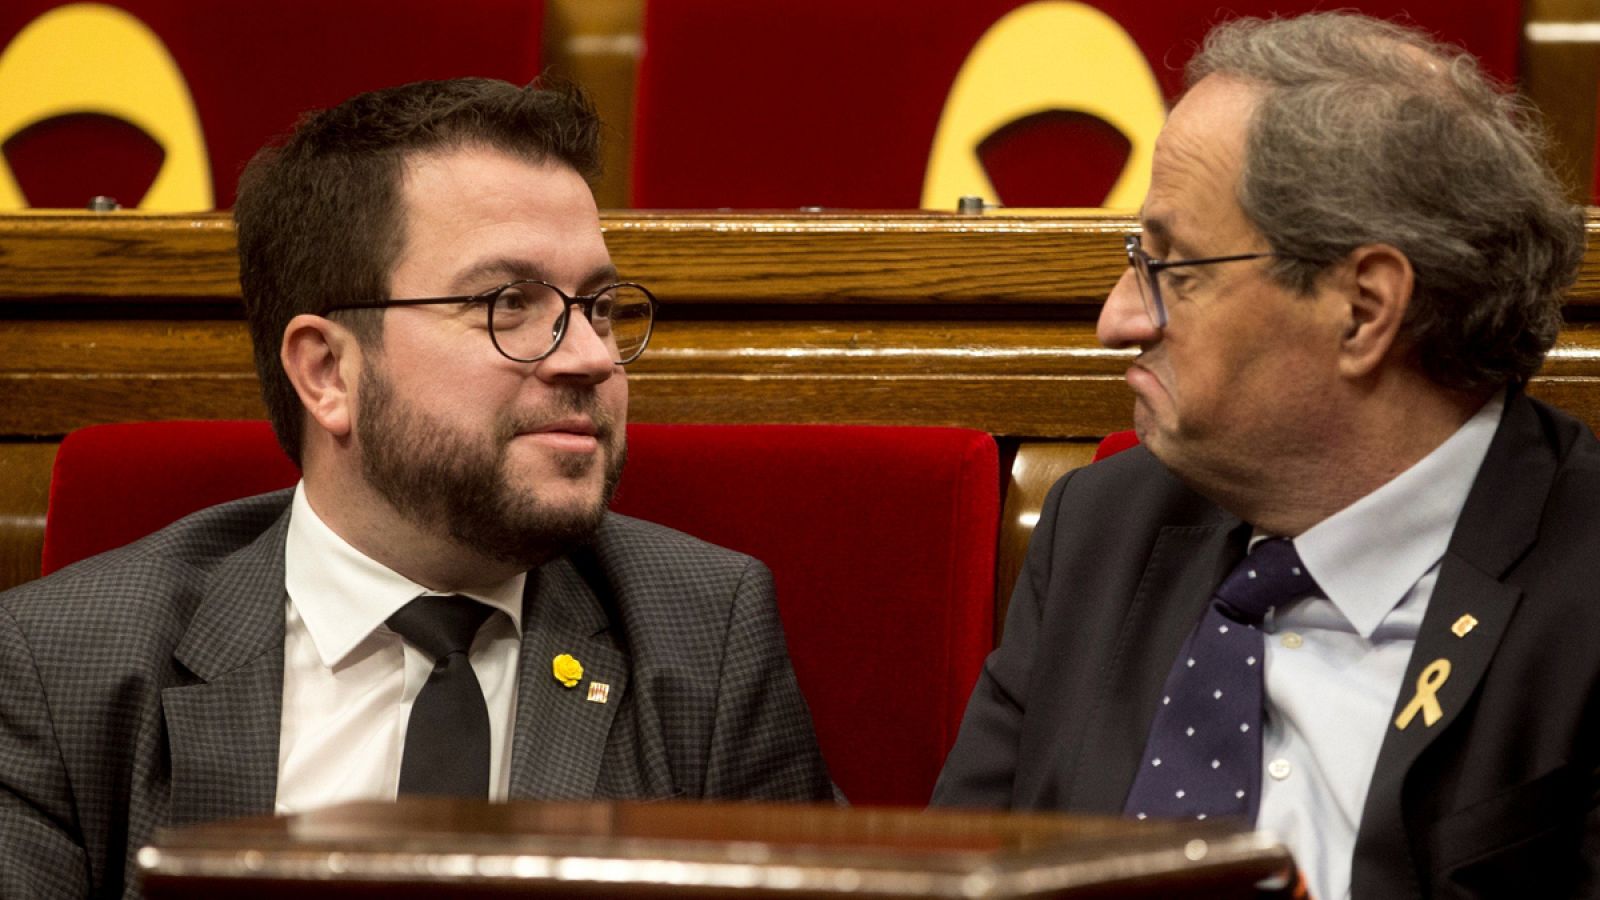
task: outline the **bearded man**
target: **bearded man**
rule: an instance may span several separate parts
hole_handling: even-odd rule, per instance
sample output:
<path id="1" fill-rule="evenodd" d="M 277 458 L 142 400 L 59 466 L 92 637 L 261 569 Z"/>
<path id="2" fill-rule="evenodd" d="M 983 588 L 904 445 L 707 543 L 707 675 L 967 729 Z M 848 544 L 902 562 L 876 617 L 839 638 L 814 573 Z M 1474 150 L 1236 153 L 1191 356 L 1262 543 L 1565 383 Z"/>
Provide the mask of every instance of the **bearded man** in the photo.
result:
<path id="1" fill-rule="evenodd" d="M 264 397 L 278 440 L 304 473 L 296 488 L 206 509 L 146 539 L 0 596 L 0 896 L 138 896 L 133 857 L 157 828 L 413 793 L 542 799 L 637 798 L 829 800 L 833 793 L 785 649 L 767 570 L 757 561 L 606 510 L 624 463 L 628 365 L 646 348 L 656 304 L 647 288 L 621 279 L 608 256 L 588 179 L 597 171 L 599 120 L 579 93 L 472 79 L 414 84 L 366 94 L 306 119 L 284 145 L 263 150 L 243 173 L 236 212 L 244 298 Z"/>

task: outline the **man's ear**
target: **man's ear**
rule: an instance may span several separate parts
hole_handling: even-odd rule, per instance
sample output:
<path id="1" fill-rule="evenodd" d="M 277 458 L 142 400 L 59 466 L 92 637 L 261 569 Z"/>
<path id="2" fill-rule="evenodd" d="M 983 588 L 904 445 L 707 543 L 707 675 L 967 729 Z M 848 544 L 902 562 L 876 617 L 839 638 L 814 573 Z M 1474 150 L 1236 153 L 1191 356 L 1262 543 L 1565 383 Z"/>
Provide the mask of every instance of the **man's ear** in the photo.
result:
<path id="1" fill-rule="evenodd" d="M 1401 340 L 1401 330 L 1412 295 L 1414 274 L 1409 259 L 1397 248 L 1383 243 L 1360 246 L 1350 253 L 1343 264 L 1347 269 L 1347 289 L 1343 313 L 1346 317 L 1340 343 L 1340 372 L 1347 378 L 1362 378 L 1377 370 Z"/>
<path id="2" fill-rule="evenodd" d="M 303 314 L 292 318 L 285 330 L 280 352 L 281 363 L 311 421 L 336 438 L 347 437 L 352 428 L 355 397 L 353 392 L 363 361 L 358 341 L 349 329 L 321 316 Z"/>

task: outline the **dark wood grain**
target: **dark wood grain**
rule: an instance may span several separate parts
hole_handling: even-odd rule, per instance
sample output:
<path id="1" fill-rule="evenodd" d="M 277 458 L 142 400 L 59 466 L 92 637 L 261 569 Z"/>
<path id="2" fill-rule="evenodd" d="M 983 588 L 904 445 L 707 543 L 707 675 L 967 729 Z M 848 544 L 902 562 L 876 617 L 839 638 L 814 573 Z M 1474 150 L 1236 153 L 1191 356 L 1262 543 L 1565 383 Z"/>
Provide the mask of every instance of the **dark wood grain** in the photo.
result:
<path id="1" fill-rule="evenodd" d="M 0 215 L 0 298 L 46 298 L 68 296 L 209 298 L 238 296 L 236 244 L 231 220 L 224 212 L 190 216 L 159 215 L 130 212 L 100 213 L 50 211 Z"/>
<path id="2" fill-rule="evenodd" d="M 357 803 L 288 817 L 266 817 L 166 830 L 140 858 L 142 881 L 151 899 L 166 898 L 478 897 L 777 898 L 816 900 L 840 897 L 915 898 L 1269 898 L 1291 894 L 1293 861 L 1273 837 L 1214 822 L 1137 823 L 1116 819 L 1021 813 L 685 803 L 624 804 L 511 802 L 406 797 L 395 803 Z"/>
<path id="3" fill-rule="evenodd" d="M 38 576 L 43 540 L 43 529 L 47 508 L 50 473 L 56 450 L 55 443 L 0 443 L 0 590 Z"/>

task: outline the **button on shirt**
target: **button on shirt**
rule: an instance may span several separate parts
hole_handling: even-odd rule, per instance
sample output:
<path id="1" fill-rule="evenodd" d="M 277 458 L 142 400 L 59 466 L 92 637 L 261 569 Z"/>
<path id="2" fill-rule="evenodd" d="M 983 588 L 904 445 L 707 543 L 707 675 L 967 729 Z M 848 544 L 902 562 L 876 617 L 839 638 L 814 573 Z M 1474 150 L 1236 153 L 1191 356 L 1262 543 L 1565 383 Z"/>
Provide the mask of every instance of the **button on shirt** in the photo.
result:
<path id="1" fill-rule="evenodd" d="M 307 502 L 303 483 L 295 489 L 286 544 L 286 625 L 283 704 L 276 809 L 281 815 L 346 801 L 396 798 L 405 731 L 412 704 L 432 669 L 432 661 L 385 626 L 385 620 L 417 595 L 432 592 L 365 556 L 328 528 Z M 526 575 L 521 574 L 485 593 L 466 593 L 496 610 L 478 632 L 469 656 L 484 692 L 490 716 L 490 799 L 507 798 L 523 591 Z"/>
<path id="2" fill-rule="evenodd" d="M 1421 623 L 1437 581 L 1439 564 L 1499 422 L 1505 395 L 1497 395 L 1433 452 L 1386 484 L 1295 538 L 1294 545 L 1326 597 L 1307 597 L 1279 608 L 1267 622 L 1262 791 L 1257 827 L 1275 833 L 1293 852 L 1317 900 L 1349 898 L 1353 849 L 1367 793 Z"/>

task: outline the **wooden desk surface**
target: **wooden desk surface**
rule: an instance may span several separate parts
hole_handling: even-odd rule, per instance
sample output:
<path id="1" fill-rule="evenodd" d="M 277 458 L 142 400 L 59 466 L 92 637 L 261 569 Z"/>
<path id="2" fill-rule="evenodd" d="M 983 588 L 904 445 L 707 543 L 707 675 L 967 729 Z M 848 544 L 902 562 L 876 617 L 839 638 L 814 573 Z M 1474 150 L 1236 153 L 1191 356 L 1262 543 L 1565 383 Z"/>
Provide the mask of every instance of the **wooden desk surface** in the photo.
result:
<path id="1" fill-rule="evenodd" d="M 1292 864 L 1286 850 L 1264 836 L 1213 823 L 1134 823 L 1121 820 L 1044 815 L 747 805 L 560 803 L 490 804 L 446 798 L 406 798 L 400 804 L 358 803 L 286 818 L 267 817 L 165 832 L 139 856 L 151 900 L 194 897 L 475 896 L 700 896 L 738 893 L 755 896 L 810 897 L 1259 897 L 1279 894 Z"/>

